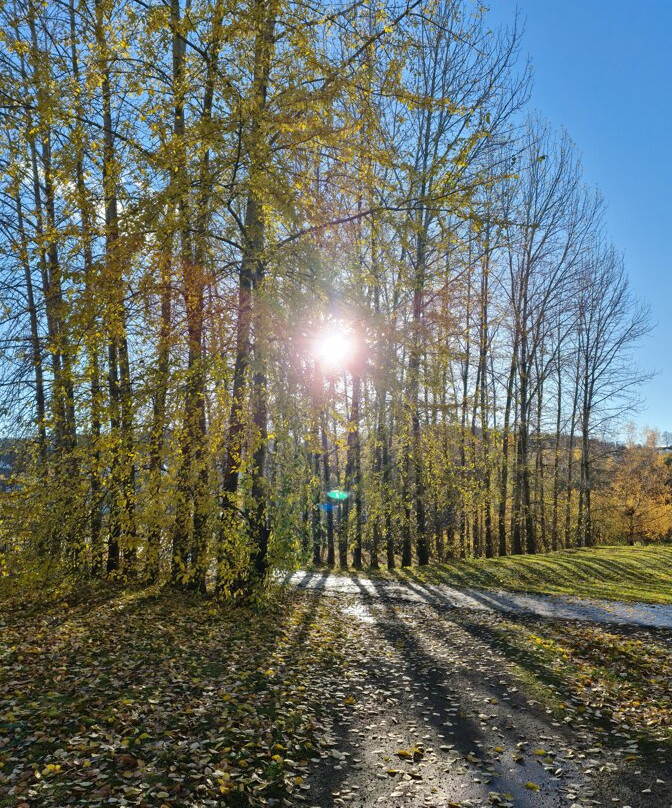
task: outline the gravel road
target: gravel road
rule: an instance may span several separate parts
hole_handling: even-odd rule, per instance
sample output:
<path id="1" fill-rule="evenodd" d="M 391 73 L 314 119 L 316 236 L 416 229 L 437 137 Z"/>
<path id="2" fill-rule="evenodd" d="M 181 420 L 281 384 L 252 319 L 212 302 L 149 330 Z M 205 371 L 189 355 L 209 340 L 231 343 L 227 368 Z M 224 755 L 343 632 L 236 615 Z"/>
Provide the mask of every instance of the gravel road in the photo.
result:
<path id="1" fill-rule="evenodd" d="M 473 589 L 459 589 L 445 585 L 394 581 L 382 578 L 370 578 L 353 573 L 346 575 L 324 572 L 310 572 L 300 571 L 286 577 L 289 583 L 302 590 L 319 590 L 327 594 L 355 595 L 372 600 L 405 601 L 461 609 L 517 614 L 526 614 L 544 618 L 566 620 L 579 620 L 654 628 L 672 628 L 672 605 L 662 605 L 586 599 L 564 596 L 541 595 Z"/>
<path id="2" fill-rule="evenodd" d="M 577 709 L 568 710 L 564 718 L 553 714 L 530 684 L 531 671 L 512 661 L 508 647 L 510 633 L 555 619 L 594 620 L 604 623 L 638 623 L 626 629 L 605 626 L 605 631 L 631 631 L 633 640 L 651 641 L 651 631 L 664 643 L 672 637 L 666 629 L 641 627 L 672 625 L 671 609 L 654 607 L 417 585 L 333 574 L 296 573 L 288 580 L 307 595 L 332 598 L 334 610 L 341 612 L 347 651 L 339 669 L 336 688 L 325 692 L 324 716 L 331 715 L 331 728 L 318 757 L 313 758 L 303 792 L 292 805 L 311 808 L 492 808 L 672 808 L 672 759 L 666 747 L 641 755 L 636 741 L 617 731 L 615 736 L 595 726 Z"/>

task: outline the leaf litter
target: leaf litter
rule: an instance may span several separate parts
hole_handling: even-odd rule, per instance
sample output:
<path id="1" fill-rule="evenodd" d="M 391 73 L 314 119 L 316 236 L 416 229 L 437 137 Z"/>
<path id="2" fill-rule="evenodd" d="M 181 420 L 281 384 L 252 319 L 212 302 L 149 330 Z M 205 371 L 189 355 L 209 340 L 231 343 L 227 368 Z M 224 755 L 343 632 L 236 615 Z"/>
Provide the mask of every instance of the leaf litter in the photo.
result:
<path id="1" fill-rule="evenodd" d="M 243 806 L 432 806 L 453 808 L 616 805 L 637 808 L 672 805 L 669 778 L 670 636 L 664 632 L 632 631 L 435 608 L 418 604 L 366 603 L 355 597 L 330 598 L 295 593 L 262 612 L 215 607 L 201 600 L 166 594 L 154 599 L 130 594 L 88 608 L 60 604 L 39 616 L 11 612 L 0 620 L 0 806 L 134 805 L 167 808 L 218 805 Z"/>

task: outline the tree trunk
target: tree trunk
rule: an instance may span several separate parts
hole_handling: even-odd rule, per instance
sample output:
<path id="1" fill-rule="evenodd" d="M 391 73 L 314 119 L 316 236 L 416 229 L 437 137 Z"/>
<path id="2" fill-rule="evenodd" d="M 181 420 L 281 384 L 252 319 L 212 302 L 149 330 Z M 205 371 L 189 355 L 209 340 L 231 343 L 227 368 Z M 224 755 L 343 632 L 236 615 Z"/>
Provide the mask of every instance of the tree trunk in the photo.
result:
<path id="1" fill-rule="evenodd" d="M 510 423 L 514 394 L 514 386 L 517 369 L 517 344 L 514 339 L 512 356 L 507 385 L 504 417 L 502 433 L 502 454 L 500 480 L 500 490 L 498 512 L 499 556 L 507 556 L 507 542 L 506 519 L 508 492 L 509 453 L 510 435 Z"/>
<path id="2" fill-rule="evenodd" d="M 311 425 L 311 450 L 310 454 L 312 475 L 310 485 L 311 495 L 311 523 L 312 545 L 312 557 L 313 565 L 317 566 L 321 564 L 322 558 L 322 529 L 320 504 L 321 504 L 320 438 L 319 431 L 319 418 L 317 412 L 314 412 Z M 316 407 L 315 401 L 312 407 Z"/>
<path id="3" fill-rule="evenodd" d="M 164 448 L 166 426 L 166 408 L 169 377 L 170 355 L 170 341 L 172 325 L 172 269 L 171 254 L 172 240 L 168 238 L 168 248 L 160 260 L 160 325 L 158 339 L 156 373 L 154 388 L 152 419 L 150 431 L 149 464 L 149 489 L 155 501 L 161 502 L 162 474 L 161 468 Z M 159 524 L 155 522 L 150 526 L 147 537 L 146 575 L 150 583 L 158 580 L 160 572 L 161 530 Z"/>
<path id="4" fill-rule="evenodd" d="M 113 458 L 111 475 L 117 495 L 110 504 L 110 538 L 108 544 L 108 572 L 119 569 L 122 553 L 126 574 L 134 572 L 136 558 L 135 485 L 132 396 L 125 310 L 123 270 L 126 260 L 120 240 L 118 205 L 118 165 L 112 116 L 110 62 L 103 16 L 102 0 L 94 0 L 97 65 L 100 72 L 103 121 L 103 164 L 102 179 L 105 214 L 105 273 L 103 286 L 106 290 L 109 370 L 108 377 L 111 433 L 118 437 Z"/>
<path id="5" fill-rule="evenodd" d="M 267 447 L 266 352 L 261 294 L 265 270 L 265 254 L 266 225 L 263 201 L 264 175 L 269 154 L 268 134 L 264 126 L 272 57 L 275 46 L 277 0 L 255 0 L 252 21 L 255 27 L 254 63 L 248 120 L 249 124 L 248 168 L 249 180 L 244 224 L 239 287 L 239 309 L 232 403 L 224 477 L 223 510 L 230 524 L 235 501 L 242 450 L 245 372 L 253 351 L 254 367 L 250 400 L 252 408 L 252 425 L 255 431 L 251 465 L 249 472 L 251 478 L 250 491 L 252 503 L 244 509 L 252 546 L 247 591 L 254 580 L 265 576 L 270 528 L 266 487 L 263 480 Z M 251 328 L 255 337 L 253 350 L 251 343 Z"/>
<path id="6" fill-rule="evenodd" d="M 326 415 L 323 411 L 321 421 L 321 439 L 324 487 L 325 498 L 330 490 L 331 482 L 330 455 L 327 431 L 327 422 Z M 327 564 L 330 568 L 335 566 L 335 549 L 333 503 L 327 500 L 326 519 L 327 559 Z"/>
<path id="7" fill-rule="evenodd" d="M 348 469 L 346 473 L 346 488 L 351 494 L 354 506 L 355 536 L 353 551 L 353 566 L 357 569 L 361 569 L 363 564 L 362 551 L 362 495 L 360 435 L 359 431 L 361 383 L 358 374 L 352 374 L 352 395 L 350 419 L 347 442 L 348 448 Z"/>
<path id="8" fill-rule="evenodd" d="M 551 538 L 551 546 L 553 551 L 559 550 L 559 502 L 560 480 L 559 467 L 560 469 L 560 449 L 562 406 L 562 372 L 560 360 L 560 344 L 558 345 L 557 374 L 557 398 L 555 430 L 553 474 L 553 492 L 552 515 Z"/>

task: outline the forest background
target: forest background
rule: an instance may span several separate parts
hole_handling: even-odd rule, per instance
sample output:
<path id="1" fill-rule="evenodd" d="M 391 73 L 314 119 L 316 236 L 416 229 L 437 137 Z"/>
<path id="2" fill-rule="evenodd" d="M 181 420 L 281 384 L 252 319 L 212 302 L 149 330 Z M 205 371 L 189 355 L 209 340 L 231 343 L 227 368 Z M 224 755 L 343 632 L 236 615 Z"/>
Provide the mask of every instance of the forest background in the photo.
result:
<path id="1" fill-rule="evenodd" d="M 0 566 L 7 573 L 129 576 L 228 595 L 252 593 L 272 569 L 303 563 L 390 567 L 453 557 L 509 555 L 615 542 L 665 539 L 671 529 L 670 472 L 656 434 L 631 435 L 625 448 L 614 441 L 645 377 L 632 352 L 651 327 L 647 309 L 631 294 L 622 256 L 605 231 L 603 199 L 585 183 L 575 145 L 529 110 L 530 70 L 520 55 L 521 22 L 494 28 L 484 5 L 448 0 L 334 4 L 265 0 L 160 4 L 25 0 L 2 7 L 0 271 L 4 455 L 11 471 L 1 500 Z"/>

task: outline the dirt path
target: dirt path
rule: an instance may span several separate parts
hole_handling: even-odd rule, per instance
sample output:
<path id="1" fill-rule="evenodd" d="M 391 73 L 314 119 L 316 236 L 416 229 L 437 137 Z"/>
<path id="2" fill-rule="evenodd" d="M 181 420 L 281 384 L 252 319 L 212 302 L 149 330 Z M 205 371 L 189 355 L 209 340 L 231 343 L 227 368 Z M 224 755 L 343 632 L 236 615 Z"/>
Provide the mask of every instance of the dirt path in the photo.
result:
<path id="1" fill-rule="evenodd" d="M 552 596 L 472 589 L 459 589 L 445 585 L 421 584 L 417 582 L 401 582 L 368 578 L 354 574 L 342 575 L 324 572 L 297 572 L 287 578 L 290 583 L 300 589 L 322 591 L 326 594 L 355 594 L 369 599 L 393 601 L 404 601 L 482 611 L 532 615 L 545 618 L 567 620 L 587 620 L 601 623 L 628 624 L 645 627 L 672 628 L 672 605 L 664 605 L 583 599 L 564 596 Z"/>
<path id="2" fill-rule="evenodd" d="M 349 805 L 358 808 L 415 808 L 419 806 L 474 808 L 493 805 L 508 808 L 587 808 L 594 805 L 640 808 L 672 808 L 672 777 L 658 777 L 670 760 L 646 769 L 626 745 L 621 750 L 603 741 L 580 718 L 571 723 L 556 720 L 532 697 L 516 674 L 515 665 L 502 653 L 498 625 L 507 619 L 490 610 L 457 610 L 414 600 L 390 600 L 387 588 L 375 583 L 377 598 L 363 584 L 360 596 L 327 588 L 344 619 L 352 626 L 350 649 L 335 697 L 338 706 L 328 749 L 309 767 L 310 775 L 296 803 L 321 808 Z"/>

